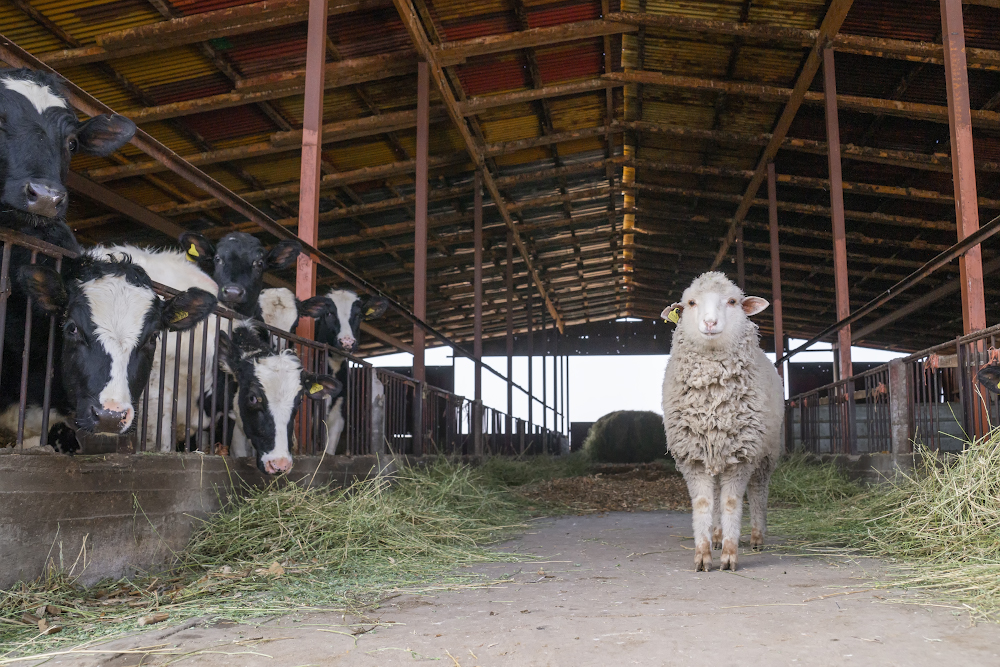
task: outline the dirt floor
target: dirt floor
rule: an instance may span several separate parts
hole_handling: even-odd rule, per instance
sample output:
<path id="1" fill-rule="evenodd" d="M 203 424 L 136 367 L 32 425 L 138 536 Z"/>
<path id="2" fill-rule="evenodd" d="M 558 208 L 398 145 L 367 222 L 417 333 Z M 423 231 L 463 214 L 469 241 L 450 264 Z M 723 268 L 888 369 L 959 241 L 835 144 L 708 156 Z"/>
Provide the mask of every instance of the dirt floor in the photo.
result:
<path id="1" fill-rule="evenodd" d="M 46 663 L 87 667 L 129 667 L 138 665 L 271 666 L 395 666 L 427 661 L 451 667 L 674 665 L 744 664 L 749 665 L 1000 665 L 1000 625 L 972 624 L 967 614 L 948 607 L 888 603 L 900 593 L 868 590 L 865 581 L 881 564 L 789 555 L 779 550 L 742 554 L 738 572 L 694 573 L 689 514 L 674 512 L 615 513 L 536 520 L 531 531 L 501 548 L 536 555 L 537 563 L 483 565 L 477 569 L 500 582 L 488 587 L 393 598 L 362 620 L 335 614 L 305 614 L 266 619 L 255 625 L 192 622 L 92 647 L 109 653 L 63 656 Z"/>

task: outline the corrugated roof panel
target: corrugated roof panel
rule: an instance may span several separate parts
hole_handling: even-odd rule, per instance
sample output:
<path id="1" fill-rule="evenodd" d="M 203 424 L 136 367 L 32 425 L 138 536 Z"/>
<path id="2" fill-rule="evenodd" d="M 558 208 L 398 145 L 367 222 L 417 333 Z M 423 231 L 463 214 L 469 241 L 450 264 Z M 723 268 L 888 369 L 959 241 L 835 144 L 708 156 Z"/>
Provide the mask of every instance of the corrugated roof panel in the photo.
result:
<path id="1" fill-rule="evenodd" d="M 760 47 L 743 46 L 739 52 L 733 74 L 734 80 L 782 86 L 793 86 L 800 67 L 806 55 L 806 51 L 786 51 Z"/>
<path id="2" fill-rule="evenodd" d="M 33 6 L 78 40 L 87 44 L 93 43 L 95 36 L 122 29 L 162 21 L 163 17 L 148 3 L 143 0 L 115 0 L 105 3 L 97 3 L 87 0 L 53 0 L 55 1 L 32 3 Z"/>
<path id="3" fill-rule="evenodd" d="M 500 142 L 539 137 L 541 132 L 537 116 L 532 114 L 500 119 L 481 123 L 484 136 L 488 143 Z"/>
<path id="4" fill-rule="evenodd" d="M 539 28 L 573 22 L 598 19 L 601 15 L 601 3 L 597 1 L 583 2 L 576 0 L 532 8 L 528 10 L 528 28 Z"/>
<path id="5" fill-rule="evenodd" d="M 645 58 L 642 69 L 669 73 L 716 78 L 724 76 L 731 49 L 727 45 L 702 43 L 687 40 L 677 41 L 647 37 L 644 47 Z"/>
<path id="6" fill-rule="evenodd" d="M 489 60 L 480 59 L 474 62 L 456 67 L 456 72 L 466 95 L 471 96 L 517 90 L 530 87 L 530 77 L 522 57 L 518 56 L 510 56 L 496 57 Z"/>
<path id="7" fill-rule="evenodd" d="M 65 48 L 65 44 L 61 41 L 36 24 L 33 20 L 15 7 L 5 4 L 0 6 L 0 24 L 4 36 L 33 53 L 41 53 Z"/>
<path id="8" fill-rule="evenodd" d="M 929 42 L 940 41 L 941 20 L 939 7 L 928 4 L 918 7 L 908 0 L 855 0 L 841 28 L 842 33 Z"/>
<path id="9" fill-rule="evenodd" d="M 536 51 L 536 59 L 544 85 L 596 76 L 603 71 L 603 45 L 598 40 L 592 40 L 585 42 L 579 42 L 569 46 L 557 48 L 540 49 Z"/>

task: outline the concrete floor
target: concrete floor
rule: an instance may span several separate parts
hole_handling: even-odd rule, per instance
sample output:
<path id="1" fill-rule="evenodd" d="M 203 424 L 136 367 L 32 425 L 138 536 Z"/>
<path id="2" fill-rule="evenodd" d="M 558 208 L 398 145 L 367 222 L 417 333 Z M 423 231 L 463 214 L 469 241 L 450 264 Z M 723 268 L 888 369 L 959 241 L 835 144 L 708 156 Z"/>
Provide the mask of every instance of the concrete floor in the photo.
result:
<path id="1" fill-rule="evenodd" d="M 428 661 L 451 667 L 495 666 L 614 667 L 621 665 L 907 665 L 1000 665 L 1000 625 L 970 623 L 969 615 L 949 608 L 886 603 L 884 591 L 866 591 L 865 580 L 880 564 L 788 555 L 773 551 L 741 554 L 738 572 L 694 573 L 689 513 L 624 513 L 539 520 L 528 534 L 503 547 L 541 557 L 537 563 L 487 565 L 477 569 L 495 578 L 514 573 L 512 580 L 490 587 L 393 598 L 371 613 L 366 623 L 332 614 L 291 615 L 254 625 L 191 625 L 153 631 L 99 647 L 109 651 L 164 644 L 194 654 L 172 664 L 218 666 L 393 666 Z M 130 654 L 62 657 L 48 664 L 119 667 L 161 664 L 174 658 Z"/>

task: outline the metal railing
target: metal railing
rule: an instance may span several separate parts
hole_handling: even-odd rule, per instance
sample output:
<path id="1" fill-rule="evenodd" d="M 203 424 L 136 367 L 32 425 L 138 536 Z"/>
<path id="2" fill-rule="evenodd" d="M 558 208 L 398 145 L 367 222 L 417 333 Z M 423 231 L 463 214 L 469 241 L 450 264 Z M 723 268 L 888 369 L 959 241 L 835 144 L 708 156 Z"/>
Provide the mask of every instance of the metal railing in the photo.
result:
<path id="1" fill-rule="evenodd" d="M 1000 359 L 996 347 L 1000 333 L 998 325 L 912 354 L 846 379 L 791 397 L 786 403 L 786 449 L 823 454 L 910 453 L 915 442 L 935 451 L 960 451 L 967 438 L 981 435 L 1000 422 L 1000 397 L 979 387 L 975 374 L 984 366 Z"/>
<path id="2" fill-rule="evenodd" d="M 273 350 L 293 349 L 306 372 L 330 374 L 330 362 L 339 359 L 348 366 L 345 387 L 336 401 L 344 402 L 344 428 L 336 453 L 353 456 L 376 453 L 474 455 L 517 455 L 542 451 L 558 453 L 559 435 L 537 426 L 529 428 L 523 420 L 513 419 L 511 433 L 505 431 L 507 415 L 454 394 L 377 367 L 364 360 L 281 330 L 260 325 L 268 332 Z M 211 364 L 223 333 L 230 336 L 240 315 L 219 305 L 205 321 L 187 332 L 161 331 L 150 377 L 137 402 L 132 431 L 120 437 L 77 436 L 84 453 L 159 451 L 163 452 L 196 451 L 208 454 L 229 453 L 221 444 L 231 442 L 235 423 L 229 418 L 234 391 L 232 378 Z M 15 262 L 45 262 L 58 270 L 63 259 L 76 254 L 9 230 L 0 230 L 0 391 L 11 400 L 16 387 L 17 401 L 0 428 L 17 423 L 10 433 L 0 433 L 0 445 L 24 449 L 26 426 L 39 432 L 38 445 L 48 445 L 50 396 L 62 388 L 54 372 L 58 362 L 52 358 L 57 336 L 61 335 L 56 317 L 43 322 L 21 295 L 11 300 L 15 290 L 10 273 Z M 327 447 L 329 402 L 301 398 L 293 454 L 320 454 Z M 24 354 L 3 354 L 8 323 L 24 321 Z M 31 413 L 29 378 L 44 377 L 40 426 L 25 422 Z M 154 290 L 162 296 L 177 294 L 176 290 L 154 283 Z"/>

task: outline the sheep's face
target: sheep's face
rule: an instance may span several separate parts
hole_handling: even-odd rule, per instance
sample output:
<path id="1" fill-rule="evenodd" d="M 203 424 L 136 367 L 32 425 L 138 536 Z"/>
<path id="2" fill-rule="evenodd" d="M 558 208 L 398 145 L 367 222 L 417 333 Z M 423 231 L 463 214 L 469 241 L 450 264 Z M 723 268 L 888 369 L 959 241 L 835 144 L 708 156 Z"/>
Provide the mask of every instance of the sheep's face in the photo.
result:
<path id="1" fill-rule="evenodd" d="M 739 288 L 719 272 L 705 273 L 697 279 L 686 289 L 680 302 L 673 304 L 662 312 L 666 319 L 671 311 L 677 311 L 680 317 L 678 324 L 692 340 L 699 340 L 709 347 L 724 347 L 743 333 L 743 324 L 747 317 L 761 312 L 769 305 L 766 300 L 755 296 L 745 296 Z"/>

